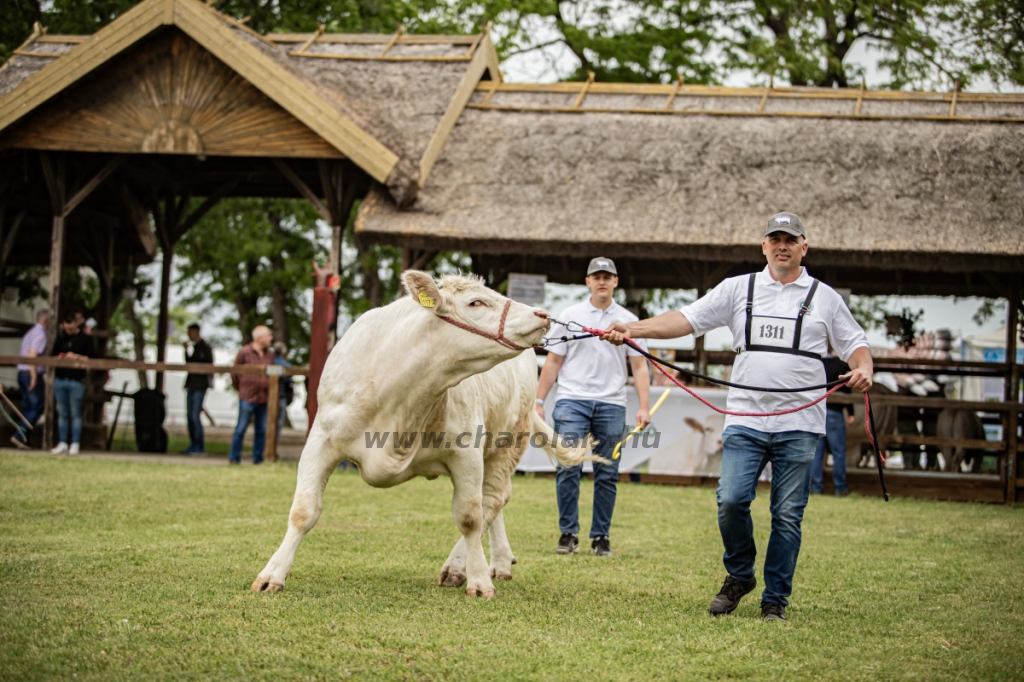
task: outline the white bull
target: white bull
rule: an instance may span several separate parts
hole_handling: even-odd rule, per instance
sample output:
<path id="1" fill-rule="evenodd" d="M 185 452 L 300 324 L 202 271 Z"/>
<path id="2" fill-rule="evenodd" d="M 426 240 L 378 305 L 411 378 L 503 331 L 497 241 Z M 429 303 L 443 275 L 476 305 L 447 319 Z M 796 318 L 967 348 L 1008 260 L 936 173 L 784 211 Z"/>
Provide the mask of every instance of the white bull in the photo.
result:
<path id="1" fill-rule="evenodd" d="M 296 488 L 284 541 L 250 588 L 255 591 L 282 591 L 302 538 L 316 524 L 322 509 L 323 491 L 332 472 L 345 458 L 355 462 L 364 481 L 375 487 L 392 487 L 417 476 L 449 476 L 453 483 L 452 515 L 462 536 L 442 568 L 438 584 L 456 587 L 466 583 L 469 596 L 494 597 L 492 578 L 510 580 L 513 560 L 500 513 L 511 496 L 511 477 L 533 433 L 544 435 L 547 452 L 567 467 L 583 463 L 587 446 L 570 448 L 555 443 L 553 431 L 533 410 L 537 378 L 536 355 L 530 347 L 541 340 L 550 323 L 547 312 L 514 302 L 485 287 L 477 277 L 446 276 L 436 283 L 428 274 L 409 270 L 402 277 L 408 296 L 360 316 L 335 347 L 324 368 L 318 392 L 318 411 L 299 462 Z M 490 571 L 482 546 L 482 535 L 490 530 Z M 389 438 L 380 444 L 383 434 L 416 434 L 412 440 Z M 489 339 L 449 323 L 441 317 L 493 336 Z M 506 345 L 492 338 L 503 332 Z M 478 430 L 491 434 L 492 441 L 478 435 Z"/>

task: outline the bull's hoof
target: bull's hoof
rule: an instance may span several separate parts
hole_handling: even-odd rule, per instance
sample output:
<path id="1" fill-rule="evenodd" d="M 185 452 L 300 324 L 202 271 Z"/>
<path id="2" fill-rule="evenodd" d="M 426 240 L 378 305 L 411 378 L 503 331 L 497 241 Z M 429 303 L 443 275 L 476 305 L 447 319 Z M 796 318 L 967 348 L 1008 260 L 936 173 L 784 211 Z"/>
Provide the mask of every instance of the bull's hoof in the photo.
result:
<path id="1" fill-rule="evenodd" d="M 463 573 L 457 571 L 444 568 L 439 576 L 437 584 L 440 586 L 451 587 L 459 587 L 465 584 L 467 580 L 467 576 Z"/>
<path id="2" fill-rule="evenodd" d="M 494 587 L 481 587 L 475 588 L 471 587 L 467 589 L 467 595 L 471 597 L 479 597 L 487 599 L 493 599 L 496 595 Z"/>
<path id="3" fill-rule="evenodd" d="M 512 574 L 508 571 L 494 567 L 491 567 L 490 574 L 492 579 L 507 581 L 511 581 L 513 578 Z"/>
<path id="4" fill-rule="evenodd" d="M 266 580 L 262 578 L 257 578 L 251 586 L 251 591 L 262 592 L 281 592 L 284 588 L 284 584 Z"/>

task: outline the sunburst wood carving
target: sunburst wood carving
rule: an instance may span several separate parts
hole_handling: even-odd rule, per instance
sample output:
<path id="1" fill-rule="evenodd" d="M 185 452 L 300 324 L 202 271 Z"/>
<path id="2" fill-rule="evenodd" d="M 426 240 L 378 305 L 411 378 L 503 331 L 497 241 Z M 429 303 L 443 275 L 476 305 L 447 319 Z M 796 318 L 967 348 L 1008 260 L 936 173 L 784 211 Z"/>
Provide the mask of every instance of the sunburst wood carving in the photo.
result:
<path id="1" fill-rule="evenodd" d="M 169 29 L 93 78 L 66 92 L 18 125 L 4 141 L 3 146 L 60 150 L 127 153 L 145 152 L 200 155 L 341 158 L 342 154 L 178 29 Z"/>

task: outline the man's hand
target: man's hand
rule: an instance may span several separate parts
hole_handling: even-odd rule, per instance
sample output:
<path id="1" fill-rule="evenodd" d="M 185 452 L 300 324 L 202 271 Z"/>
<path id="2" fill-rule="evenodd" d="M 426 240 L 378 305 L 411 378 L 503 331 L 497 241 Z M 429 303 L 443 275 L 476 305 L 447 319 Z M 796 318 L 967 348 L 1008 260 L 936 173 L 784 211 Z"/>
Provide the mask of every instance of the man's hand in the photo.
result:
<path id="1" fill-rule="evenodd" d="M 545 414 L 544 405 L 541 403 L 535 403 L 535 410 L 542 420 L 546 419 L 545 418 Z"/>
<path id="2" fill-rule="evenodd" d="M 621 346 L 628 335 L 628 328 L 625 323 L 617 322 L 611 325 L 606 329 L 604 334 L 599 339 L 607 341 L 617 346 Z"/>
<path id="3" fill-rule="evenodd" d="M 857 368 L 846 374 L 840 376 L 841 379 L 849 377 L 849 381 L 847 385 L 851 388 L 863 392 L 867 392 L 873 384 L 872 377 L 872 370 L 863 368 Z"/>
<path id="4" fill-rule="evenodd" d="M 646 409 L 640 408 L 636 415 L 636 425 L 642 428 L 646 428 L 651 422 L 651 417 L 649 411 Z"/>
<path id="5" fill-rule="evenodd" d="M 29 392 L 34 391 L 37 384 L 37 377 L 38 373 L 35 367 L 31 367 L 31 374 L 29 382 Z"/>

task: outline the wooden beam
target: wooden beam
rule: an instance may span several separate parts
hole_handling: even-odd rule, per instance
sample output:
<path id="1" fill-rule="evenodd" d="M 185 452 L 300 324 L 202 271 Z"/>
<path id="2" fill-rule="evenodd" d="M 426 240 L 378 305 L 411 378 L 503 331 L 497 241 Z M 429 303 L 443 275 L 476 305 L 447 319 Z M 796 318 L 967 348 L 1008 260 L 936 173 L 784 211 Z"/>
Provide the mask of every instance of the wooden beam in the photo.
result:
<path id="1" fill-rule="evenodd" d="M 379 56 L 384 58 L 387 53 L 401 37 L 404 33 L 406 28 L 400 23 L 396 32 L 388 42 L 383 49 Z"/>
<path id="2" fill-rule="evenodd" d="M 773 75 L 770 78 L 770 82 L 769 86 L 765 89 L 761 98 L 758 106 L 757 111 L 759 113 L 763 112 L 767 101 L 774 86 L 774 80 Z"/>
<path id="3" fill-rule="evenodd" d="M 960 91 L 960 83 L 958 78 L 955 83 L 955 87 L 952 98 L 950 107 L 949 116 L 953 118 L 956 114 L 957 101 Z"/>
<path id="4" fill-rule="evenodd" d="M 306 199 L 310 202 L 325 221 L 329 223 L 333 223 L 331 214 L 316 195 L 288 165 L 283 160 L 274 158 L 273 163 L 278 169 Z"/>
<path id="5" fill-rule="evenodd" d="M 270 365 L 266 366 L 268 377 L 268 388 L 267 421 L 265 435 L 265 446 L 264 450 L 265 458 L 268 462 L 277 462 L 277 455 L 278 424 L 280 412 L 280 390 L 281 374 L 268 371 L 272 368 L 281 369 L 281 365 Z"/>
<path id="6" fill-rule="evenodd" d="M 0 366 L 14 366 L 18 364 L 24 364 L 54 368 L 84 369 L 92 371 L 107 371 L 118 369 L 170 372 L 184 372 L 207 375 L 222 374 L 255 375 L 266 375 L 266 365 L 214 365 L 210 363 L 154 363 L 113 358 L 72 359 L 44 356 L 29 358 L 18 356 L 0 355 Z M 283 376 L 307 376 L 309 371 L 308 367 L 281 367 Z"/>
<path id="7" fill-rule="evenodd" d="M 309 46 L 316 42 L 319 37 L 323 34 L 325 28 L 325 24 L 319 24 L 316 32 L 310 36 L 310 38 L 299 48 L 298 52 L 305 52 Z"/>
<path id="8" fill-rule="evenodd" d="M 861 114 L 862 105 L 866 88 L 866 82 L 864 78 L 862 79 L 861 85 L 859 90 L 854 113 L 855 116 L 860 116 Z"/>
<path id="9" fill-rule="evenodd" d="M 461 45 L 470 45 L 478 40 L 479 35 L 446 35 L 424 34 L 411 34 L 405 33 L 398 42 L 404 45 L 440 45 L 444 44 Z M 316 41 L 321 43 L 370 45 L 377 44 L 385 44 L 391 40 L 393 34 L 347 34 L 333 33 L 324 35 Z M 269 33 L 264 36 L 268 41 L 275 43 L 302 43 L 310 37 L 311 33 Z"/>
<path id="10" fill-rule="evenodd" d="M 14 49 L 11 54 L 21 56 L 41 58 L 57 59 L 66 56 L 62 53 L 47 53 L 35 52 L 19 49 Z"/>
<path id="11" fill-rule="evenodd" d="M 122 181 L 120 190 L 122 201 L 126 212 L 125 219 L 134 230 L 144 251 L 149 258 L 155 257 L 159 247 L 157 238 L 150 224 L 148 213 L 142 203 L 127 184 Z"/>
<path id="12" fill-rule="evenodd" d="M 418 184 L 423 188 L 434 165 L 439 157 L 445 143 L 465 109 L 488 67 L 488 52 L 493 49 L 489 36 L 484 36 L 469 65 L 462 77 L 443 115 L 429 141 L 420 160 Z"/>
<path id="13" fill-rule="evenodd" d="M 214 206 L 237 186 L 238 180 L 226 182 L 219 187 L 212 193 L 186 218 L 179 224 L 175 230 L 175 243 L 202 219 Z"/>
<path id="14" fill-rule="evenodd" d="M 4 130 L 65 88 L 116 56 L 161 25 L 165 0 L 145 0 L 70 50 L 66 55 L 67 59 L 55 60 L 8 92 L 0 98 L 0 130 Z"/>
<path id="15" fill-rule="evenodd" d="M 85 199 L 111 174 L 127 159 L 127 155 L 116 155 L 88 182 L 69 199 L 68 199 L 63 208 L 63 214 L 65 218 Z"/>
<path id="16" fill-rule="evenodd" d="M 414 62 L 447 62 L 468 61 L 472 58 L 460 55 L 439 56 L 435 55 L 413 56 L 390 56 L 368 55 L 350 55 L 326 53 L 316 53 L 292 51 L 287 54 L 293 57 L 323 59 L 358 61 Z"/>
<path id="17" fill-rule="evenodd" d="M 1015 403 L 1019 400 L 1020 367 L 1016 362 L 1018 335 L 1018 330 L 1020 322 L 1019 305 L 1021 298 L 1021 282 L 1018 274 L 1010 284 L 1009 296 L 1007 300 L 1006 351 L 1006 360 L 1009 370 L 1006 375 L 1003 400 L 1007 403 Z M 1007 446 L 1006 483 L 1006 504 L 1013 504 L 1017 502 L 1016 480 L 1019 474 L 1018 434 L 1019 422 L 1018 410 L 1011 410 L 1004 417 L 1004 433 Z"/>
<path id="18" fill-rule="evenodd" d="M 589 71 L 587 80 L 580 89 L 579 93 L 571 108 L 574 111 L 579 109 L 589 89 L 595 81 L 595 72 Z"/>
<path id="19" fill-rule="evenodd" d="M 336 109 L 334 105 L 319 95 L 313 83 L 298 70 L 293 72 L 274 59 L 260 51 L 219 20 L 211 11 L 198 3 L 182 0 L 175 5 L 175 24 L 206 49 L 353 161 L 379 182 L 385 182 L 400 159 L 397 155 Z"/>
<path id="20" fill-rule="evenodd" d="M 677 80 L 676 85 L 667 99 L 663 108 L 665 110 L 670 110 L 673 103 L 679 92 L 681 87 L 683 86 L 684 80 L 682 73 L 677 73 Z"/>
<path id="21" fill-rule="evenodd" d="M 48 154 L 41 152 L 40 158 L 53 209 L 51 252 L 49 272 L 49 305 L 53 311 L 49 321 L 46 355 L 51 356 L 59 328 L 60 312 L 60 291 L 65 231 L 64 203 L 65 181 L 65 166 L 63 157 L 58 157 L 56 168 L 52 165 Z M 45 419 L 43 439 L 44 450 L 53 447 L 57 433 L 54 394 L 55 369 L 50 369 L 46 371 L 44 407 Z"/>
<path id="22" fill-rule="evenodd" d="M 22 224 L 27 213 L 27 209 L 23 209 L 17 213 L 3 238 L 2 249 L 0 252 L 0 273 L 3 270 L 13 249 L 16 240 Z"/>

